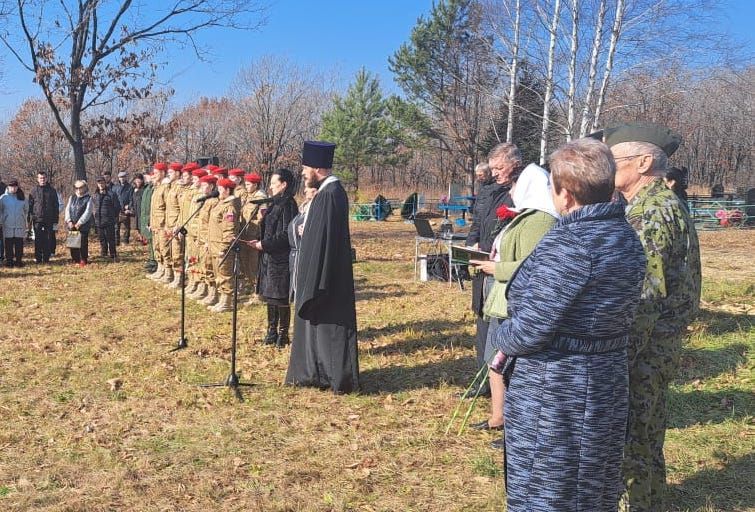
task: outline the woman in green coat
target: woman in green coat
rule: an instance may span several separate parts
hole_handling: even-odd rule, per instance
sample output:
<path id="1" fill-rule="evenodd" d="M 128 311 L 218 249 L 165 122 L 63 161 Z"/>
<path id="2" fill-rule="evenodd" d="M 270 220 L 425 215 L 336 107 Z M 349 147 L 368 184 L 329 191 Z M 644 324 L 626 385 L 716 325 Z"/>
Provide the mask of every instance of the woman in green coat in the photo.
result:
<path id="1" fill-rule="evenodd" d="M 557 214 L 551 197 L 549 174 L 543 168 L 531 163 L 522 172 L 514 184 L 511 192 L 516 216 L 504 227 L 495 240 L 489 261 L 470 261 L 480 270 L 488 275 L 487 280 L 491 286 L 482 312 L 491 320 L 485 350 L 485 359 L 490 366 L 489 377 L 491 392 L 491 413 L 488 420 L 471 426 L 480 430 L 502 430 L 504 421 L 504 383 L 501 371 L 502 358 L 493 347 L 490 339 L 497 332 L 500 321 L 507 317 L 506 286 L 523 260 L 527 258 L 545 234 L 555 225 Z M 499 447 L 495 441 L 494 446 Z"/>

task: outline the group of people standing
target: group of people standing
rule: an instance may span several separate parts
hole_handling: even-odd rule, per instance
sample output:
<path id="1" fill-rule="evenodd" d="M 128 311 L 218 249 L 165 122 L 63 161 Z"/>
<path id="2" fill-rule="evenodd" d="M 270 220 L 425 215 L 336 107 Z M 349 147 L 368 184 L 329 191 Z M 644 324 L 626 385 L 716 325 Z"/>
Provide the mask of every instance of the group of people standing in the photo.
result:
<path id="1" fill-rule="evenodd" d="M 267 330 L 263 342 L 280 348 L 292 342 L 291 360 L 286 378 L 287 384 L 319 387 L 339 393 L 351 392 L 359 388 L 354 289 L 346 192 L 331 171 L 335 144 L 311 141 L 305 143 L 302 154 L 303 203 L 299 206 L 295 198 L 298 180 L 291 170 L 275 169 L 269 178 L 269 194 L 264 192 L 261 175 L 214 165 L 156 163 L 144 177 L 144 189 L 135 208 L 141 234 L 148 243 L 151 270 L 146 277 L 180 291 L 182 284 L 187 297 L 207 306 L 213 313 L 232 311 L 233 278 L 238 278 L 244 295 L 250 296 L 245 305 L 265 304 L 267 311 Z M 291 303 L 294 307 L 294 336 L 290 341 Z M 232 248 L 237 239 L 238 257 Z"/>
<path id="2" fill-rule="evenodd" d="M 504 448 L 508 510 L 661 511 L 666 476 L 663 449 L 667 419 L 666 398 L 678 365 L 683 336 L 699 306 L 701 276 L 699 246 L 693 223 L 679 197 L 664 184 L 668 159 L 681 143 L 679 137 L 668 129 L 650 124 L 620 125 L 561 146 L 549 157 L 549 173 L 533 164 L 524 167 L 519 150 L 512 144 L 502 144 L 492 149 L 487 165 L 478 169 L 482 185 L 468 242 L 491 254 L 490 261 L 472 261 L 478 268 L 472 305 L 477 315 L 479 366 L 489 372 L 489 386 L 473 389 L 473 394 L 490 393 L 491 409 L 488 419 L 473 426 L 483 430 L 504 430 L 505 436 L 495 445 Z"/>

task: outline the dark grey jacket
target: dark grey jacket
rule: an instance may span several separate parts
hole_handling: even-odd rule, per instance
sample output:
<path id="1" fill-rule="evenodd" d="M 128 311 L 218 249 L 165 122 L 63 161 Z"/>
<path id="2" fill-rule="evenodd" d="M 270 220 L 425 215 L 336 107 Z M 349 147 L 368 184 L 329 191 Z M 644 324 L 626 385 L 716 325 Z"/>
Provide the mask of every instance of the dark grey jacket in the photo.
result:
<path id="1" fill-rule="evenodd" d="M 32 221 L 36 223 L 43 223 L 54 224 L 58 222 L 60 212 L 57 192 L 49 183 L 42 187 L 35 185 L 29 195 L 29 213 Z"/>

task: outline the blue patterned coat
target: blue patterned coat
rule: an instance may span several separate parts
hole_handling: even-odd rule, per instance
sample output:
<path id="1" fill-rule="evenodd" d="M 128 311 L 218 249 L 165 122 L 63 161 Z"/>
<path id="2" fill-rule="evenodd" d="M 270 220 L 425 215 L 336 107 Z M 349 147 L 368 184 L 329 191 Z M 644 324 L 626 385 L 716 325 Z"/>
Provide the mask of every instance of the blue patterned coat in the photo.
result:
<path id="1" fill-rule="evenodd" d="M 500 325 L 495 343 L 506 355 L 517 356 L 506 397 L 505 423 L 508 479 L 507 511 L 573 511 L 596 512 L 616 510 L 621 483 L 620 470 L 627 418 L 628 378 L 626 345 L 642 286 L 646 262 L 642 246 L 635 232 L 625 220 L 622 206 L 610 203 L 586 205 L 561 219 L 543 239 L 513 277 L 508 290 L 508 319 Z"/>

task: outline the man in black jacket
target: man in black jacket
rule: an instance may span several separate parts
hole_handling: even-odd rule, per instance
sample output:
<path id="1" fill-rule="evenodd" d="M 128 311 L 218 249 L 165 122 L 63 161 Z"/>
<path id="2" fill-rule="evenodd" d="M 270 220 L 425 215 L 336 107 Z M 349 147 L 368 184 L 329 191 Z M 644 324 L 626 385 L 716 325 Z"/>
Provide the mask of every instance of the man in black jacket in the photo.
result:
<path id="1" fill-rule="evenodd" d="M 117 225 L 115 231 L 115 235 L 116 245 L 120 245 L 121 239 L 121 227 L 123 227 L 123 239 L 124 243 L 128 244 L 130 240 L 131 218 L 134 214 L 131 208 L 133 193 L 133 187 L 127 180 L 127 173 L 123 172 L 118 172 L 118 183 L 112 186 L 112 191 L 117 197 L 121 208 L 117 220 Z"/>
<path id="2" fill-rule="evenodd" d="M 38 185 L 34 186 L 29 196 L 29 215 L 33 223 L 35 238 L 35 259 L 36 263 L 49 262 L 52 251 L 55 233 L 53 229 L 53 224 L 57 224 L 60 212 L 57 192 L 48 182 L 47 172 L 41 171 L 37 173 Z"/>
<path id="3" fill-rule="evenodd" d="M 105 178 L 101 177 L 96 179 L 97 189 L 92 196 L 92 209 L 97 230 L 99 235 L 102 257 L 110 257 L 111 261 L 116 261 L 117 255 L 116 251 L 115 232 L 118 215 L 121 209 L 119 202 L 116 195 L 108 190 Z"/>
<path id="4" fill-rule="evenodd" d="M 522 170 L 522 160 L 521 153 L 515 144 L 509 143 L 500 143 L 491 149 L 488 155 L 488 164 L 491 175 L 490 181 L 482 185 L 477 197 L 473 212 L 473 221 L 466 244 L 490 253 L 496 233 L 494 232 L 497 222 L 496 211 L 501 205 L 514 206 L 509 194 L 513 175 Z M 485 273 L 479 272 L 474 275 L 472 286 L 472 309 L 476 315 L 476 338 L 475 345 L 478 365 L 478 369 L 484 367 L 487 363 L 484 358 L 485 345 L 488 329 L 488 322 L 484 320 L 482 311 L 486 296 Z M 490 390 L 487 383 L 478 392 L 483 396 L 489 396 Z M 471 395 L 472 397 L 478 390 L 472 388 Z"/>
<path id="5" fill-rule="evenodd" d="M 0 226 L 0 260 L 1 262 L 4 258 L 4 239 L 2 230 L 2 226 Z M 5 192 L 6 188 L 6 184 L 2 181 L 2 178 L 0 178 L 0 196 L 2 196 Z"/>

